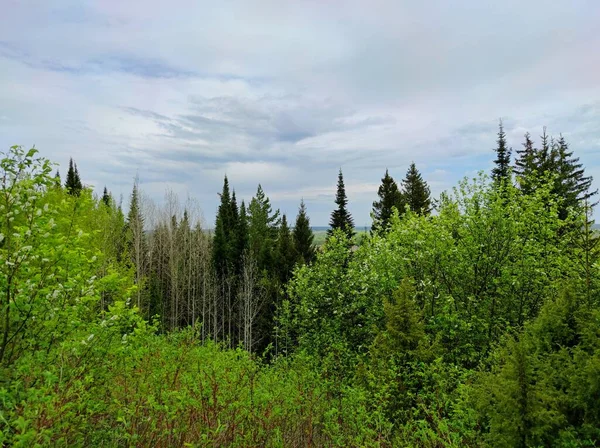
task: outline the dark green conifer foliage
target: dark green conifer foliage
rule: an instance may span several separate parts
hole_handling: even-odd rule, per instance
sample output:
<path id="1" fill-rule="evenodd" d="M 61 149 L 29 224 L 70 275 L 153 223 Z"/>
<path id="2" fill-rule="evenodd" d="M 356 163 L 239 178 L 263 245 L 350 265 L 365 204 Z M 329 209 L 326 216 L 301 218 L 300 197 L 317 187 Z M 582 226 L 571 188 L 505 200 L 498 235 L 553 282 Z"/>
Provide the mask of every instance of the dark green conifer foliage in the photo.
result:
<path id="1" fill-rule="evenodd" d="M 294 245 L 299 261 L 306 264 L 310 263 L 314 259 L 315 253 L 315 248 L 313 243 L 314 239 L 314 234 L 310 226 L 310 221 L 306 211 L 306 207 L 304 202 L 302 199 L 296 219 L 295 226 L 293 232 L 293 237 Z"/>
<path id="2" fill-rule="evenodd" d="M 579 158 L 573 156 L 573 150 L 572 152 L 561 133 L 559 140 L 553 146 L 552 151 L 556 174 L 554 191 L 562 201 L 559 210 L 559 217 L 564 220 L 568 215 L 568 211 L 570 207 L 577 208 L 582 206 L 584 201 L 589 200 L 591 196 L 595 195 L 597 191 L 590 191 L 592 180 L 592 176 L 585 176 L 583 165 L 579 162 Z"/>
<path id="3" fill-rule="evenodd" d="M 279 228 L 277 242 L 277 266 L 280 281 L 283 285 L 290 279 L 293 268 L 298 258 L 296 253 L 292 236 L 285 213 L 282 217 L 281 224 Z"/>
<path id="4" fill-rule="evenodd" d="M 55 186 L 58 187 L 56 188 L 61 187 L 61 178 L 58 168 L 55 175 Z"/>
<path id="5" fill-rule="evenodd" d="M 524 149 L 517 150 L 517 156 L 515 163 L 514 171 L 517 177 L 517 181 L 522 191 L 527 194 L 531 193 L 533 188 L 531 183 L 535 172 L 537 171 L 537 164 L 536 160 L 537 156 L 537 150 L 535 149 L 529 133 L 525 133 L 525 142 L 522 144 Z"/>
<path id="6" fill-rule="evenodd" d="M 67 192 L 71 195 L 75 196 L 79 196 L 83 187 L 80 179 L 76 164 L 74 163 L 71 157 L 69 164 L 69 168 L 65 185 Z"/>
<path id="7" fill-rule="evenodd" d="M 495 165 L 492 171 L 492 176 L 495 182 L 500 183 L 504 183 L 510 180 L 510 175 L 511 149 L 507 148 L 506 135 L 503 127 L 502 120 L 500 120 L 499 127 L 497 145 L 495 149 L 496 154 Z"/>
<path id="8" fill-rule="evenodd" d="M 541 139 L 541 149 L 534 148 L 533 143 L 527 133 L 523 151 L 518 151 L 519 156 L 515 163 L 520 188 L 526 194 L 531 194 L 541 180 L 545 179 L 549 176 L 553 176 L 553 192 L 560 199 L 559 216 L 563 220 L 567 218 L 569 208 L 583 207 L 583 202 L 588 200 L 598 192 L 590 190 L 592 182 L 592 176 L 585 176 L 584 168 L 577 157 L 573 157 L 573 153 L 562 134 L 556 142 L 549 137 L 545 127 Z"/>
<path id="9" fill-rule="evenodd" d="M 413 212 L 424 215 L 428 215 L 431 211 L 431 207 L 430 190 L 427 184 L 423 179 L 414 162 L 410 165 L 405 178 L 402 182 L 402 191 L 401 191 L 405 204 L 407 204 Z"/>
<path id="10" fill-rule="evenodd" d="M 102 201 L 106 206 L 110 206 L 111 204 L 111 197 L 105 185 L 103 192 Z"/>
<path id="11" fill-rule="evenodd" d="M 348 238 L 352 238 L 355 235 L 353 218 L 347 208 L 348 200 L 346 195 L 342 171 L 341 168 L 339 171 L 336 197 L 335 202 L 337 208 L 332 212 L 330 222 L 330 228 L 327 233 L 330 237 L 336 229 L 342 230 L 347 234 Z"/>
<path id="12" fill-rule="evenodd" d="M 373 217 L 372 232 L 383 231 L 387 230 L 394 206 L 401 214 L 404 210 L 404 201 L 402 196 L 395 181 L 389 174 L 386 168 L 385 176 L 382 178 L 382 182 L 378 190 L 379 201 L 373 202 Z"/>
<path id="13" fill-rule="evenodd" d="M 237 264 L 237 260 L 233 260 L 234 250 L 235 246 L 236 218 L 233 213 L 234 209 L 237 211 L 237 205 L 232 205 L 232 199 L 230 195 L 229 182 L 225 175 L 222 192 L 220 195 L 220 204 L 218 208 L 213 241 L 213 263 L 218 275 L 223 277 L 233 273 L 233 267 Z"/>

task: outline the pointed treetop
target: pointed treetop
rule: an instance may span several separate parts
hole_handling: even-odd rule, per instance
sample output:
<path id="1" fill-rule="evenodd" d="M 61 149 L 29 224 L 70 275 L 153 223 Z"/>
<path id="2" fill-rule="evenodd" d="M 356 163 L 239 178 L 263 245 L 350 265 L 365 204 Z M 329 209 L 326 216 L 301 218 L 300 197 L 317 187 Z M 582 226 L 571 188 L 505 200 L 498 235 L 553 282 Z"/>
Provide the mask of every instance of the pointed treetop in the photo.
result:
<path id="1" fill-rule="evenodd" d="M 334 230 L 338 229 L 342 230 L 347 234 L 348 238 L 352 238 L 354 235 L 354 224 L 353 219 L 350 213 L 347 209 L 348 200 L 346 194 L 342 171 L 340 167 L 338 175 L 337 191 L 335 201 L 337 208 L 332 212 L 330 222 L 330 228 L 327 234 L 332 235 Z"/>
<path id="2" fill-rule="evenodd" d="M 408 170 L 405 178 L 402 182 L 402 192 L 403 200 L 413 212 L 420 214 L 427 215 L 431 212 L 431 207 L 430 190 L 426 181 L 424 181 L 414 162 L 412 162 Z"/>
<path id="3" fill-rule="evenodd" d="M 310 226 L 310 221 L 307 213 L 305 204 L 303 200 L 301 201 L 295 224 L 293 231 L 293 235 L 294 245 L 300 261 L 307 264 L 311 262 L 314 258 L 315 252 L 315 248 L 313 243 L 314 239 L 314 234 Z"/>
<path id="4" fill-rule="evenodd" d="M 506 136 L 501 118 L 499 121 L 499 127 L 497 143 L 497 147 L 494 149 L 496 153 L 496 159 L 494 160 L 495 166 L 492 171 L 492 178 L 498 183 L 507 182 L 510 178 L 510 172 L 511 154 L 512 150 L 507 147 Z"/>
<path id="5" fill-rule="evenodd" d="M 373 220 L 372 231 L 375 232 L 381 230 L 385 231 L 388 227 L 389 223 L 394 207 L 398 210 L 401 215 L 404 211 L 404 202 L 403 197 L 398 188 L 397 184 L 386 169 L 385 175 L 381 180 L 382 182 L 378 190 L 379 200 L 374 202 L 372 212 Z"/>
<path id="6" fill-rule="evenodd" d="M 77 166 L 74 162 L 72 158 L 70 158 L 69 167 L 65 184 L 66 189 L 69 194 L 75 196 L 79 196 L 83 188 L 82 185 L 77 168 Z"/>

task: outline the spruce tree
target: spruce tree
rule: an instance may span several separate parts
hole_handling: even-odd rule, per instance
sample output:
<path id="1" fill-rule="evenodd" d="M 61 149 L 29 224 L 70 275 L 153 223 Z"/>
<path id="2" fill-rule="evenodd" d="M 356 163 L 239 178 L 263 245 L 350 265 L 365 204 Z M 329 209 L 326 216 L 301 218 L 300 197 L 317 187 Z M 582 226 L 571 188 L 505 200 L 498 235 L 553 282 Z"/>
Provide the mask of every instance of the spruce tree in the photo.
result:
<path id="1" fill-rule="evenodd" d="M 55 185 L 57 188 L 61 187 L 61 177 L 58 168 L 55 174 Z"/>
<path id="2" fill-rule="evenodd" d="M 111 204 L 111 198 L 110 194 L 109 194 L 106 186 L 105 185 L 103 192 L 102 201 L 108 208 Z"/>
<path id="3" fill-rule="evenodd" d="M 69 167 L 65 184 L 65 187 L 68 193 L 69 194 L 75 196 L 79 196 L 81 192 L 82 188 L 82 184 L 79 175 L 76 164 L 74 163 L 72 157 L 69 163 Z"/>
<path id="4" fill-rule="evenodd" d="M 314 239 L 314 234 L 310 226 L 310 221 L 306 211 L 306 207 L 304 202 L 302 199 L 296 219 L 295 226 L 293 232 L 293 237 L 294 245 L 299 261 L 308 264 L 314 259 L 315 253 L 315 248 L 313 243 Z"/>
<path id="5" fill-rule="evenodd" d="M 405 178 L 402 182 L 402 191 L 401 191 L 404 202 L 410 207 L 410 210 L 418 214 L 427 215 L 431 212 L 431 207 L 430 190 L 428 186 L 417 169 L 414 162 L 410 165 Z"/>
<path id="6" fill-rule="evenodd" d="M 332 236 L 334 230 L 338 229 L 344 231 L 350 239 L 355 235 L 353 218 L 347 208 L 348 199 L 346 195 L 342 171 L 341 168 L 339 171 L 336 197 L 335 202 L 337 208 L 332 212 L 330 222 L 330 228 L 328 231 L 328 235 Z"/>
<path id="7" fill-rule="evenodd" d="M 281 224 L 279 228 L 277 242 L 277 268 L 279 272 L 279 279 L 282 284 L 285 284 L 290 279 L 293 268 L 298 258 L 296 253 L 292 236 L 287 221 L 286 215 L 284 214 L 281 220 Z"/>
<path id="8" fill-rule="evenodd" d="M 584 176 L 584 168 L 577 157 L 573 157 L 573 150 L 572 152 L 561 133 L 559 140 L 552 146 L 552 159 L 555 166 L 554 192 L 561 200 L 559 211 L 559 217 L 564 220 L 568 215 L 569 208 L 577 208 L 582 207 L 584 201 L 589 200 L 591 196 L 595 195 L 597 191 L 590 192 L 590 188 L 592 183 L 592 176 Z"/>
<path id="9" fill-rule="evenodd" d="M 378 190 L 379 201 L 373 202 L 373 209 L 372 213 L 373 217 L 372 231 L 374 232 L 381 231 L 385 231 L 388 227 L 394 206 L 401 214 L 404 210 L 404 202 L 403 197 L 398 188 L 397 184 L 389 174 L 386 168 L 385 176 L 382 178 L 382 182 Z"/>
<path id="10" fill-rule="evenodd" d="M 136 305 L 141 309 L 142 305 L 142 289 L 141 285 L 143 280 L 145 264 L 145 248 L 144 219 L 141 210 L 140 203 L 138 181 L 136 177 L 133 187 L 131 196 L 130 207 L 126 223 L 126 247 L 130 262 L 135 270 L 135 283 L 138 284 Z"/>
<path id="11" fill-rule="evenodd" d="M 219 276 L 224 277 L 230 274 L 234 265 L 238 262 L 233 262 L 232 258 L 233 252 L 232 248 L 233 246 L 232 236 L 236 229 L 235 228 L 236 223 L 233 214 L 232 200 L 230 195 L 229 182 L 225 175 L 222 192 L 220 195 L 220 203 L 217 214 L 213 240 L 213 249 L 212 253 L 214 266 Z"/>
<path id="12" fill-rule="evenodd" d="M 269 199 L 265 194 L 259 183 L 256 195 L 252 199 L 248 208 L 249 216 L 249 225 L 248 229 L 249 241 L 249 247 L 257 261 L 260 270 L 266 269 L 271 270 L 273 261 L 273 246 L 277 236 L 277 229 L 279 225 L 279 210 L 273 211 Z"/>
<path id="13" fill-rule="evenodd" d="M 499 127 L 497 145 L 495 149 L 496 155 L 495 166 L 492 171 L 492 176 L 495 182 L 499 184 L 501 183 L 505 183 L 510 180 L 510 173 L 511 149 L 507 148 L 506 135 L 503 127 L 502 120 L 500 120 Z"/>
<path id="14" fill-rule="evenodd" d="M 537 155 L 537 150 L 535 149 L 529 133 L 525 133 L 525 141 L 522 145 L 524 149 L 517 150 L 517 156 L 515 163 L 514 171 L 517 177 L 517 181 L 522 191 L 527 194 L 531 193 L 532 189 L 531 181 L 537 169 L 537 165 L 536 161 Z"/>

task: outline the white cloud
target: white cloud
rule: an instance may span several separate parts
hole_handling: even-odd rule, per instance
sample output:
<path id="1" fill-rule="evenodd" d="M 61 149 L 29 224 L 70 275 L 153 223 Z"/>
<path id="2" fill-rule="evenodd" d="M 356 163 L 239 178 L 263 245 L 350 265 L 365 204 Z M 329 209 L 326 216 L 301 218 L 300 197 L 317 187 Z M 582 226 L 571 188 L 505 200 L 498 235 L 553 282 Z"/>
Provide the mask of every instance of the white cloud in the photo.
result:
<path id="1" fill-rule="evenodd" d="M 397 179 L 402 178 L 410 161 L 415 161 L 436 194 L 466 173 L 490 167 L 498 117 L 504 117 L 511 145 L 517 148 L 526 129 L 536 135 L 546 123 L 551 133 L 564 132 L 591 174 L 598 173 L 600 145 L 600 51 L 600 4 L 594 0 L 573 3 L 511 0 L 497 3 L 435 1 L 421 4 L 407 1 L 292 2 L 284 1 L 222 3 L 186 1 L 81 2 L 76 0 L 52 2 L 5 0 L 0 18 L 0 146 L 34 144 L 63 167 L 73 155 L 84 177 L 127 196 L 136 171 L 148 193 L 162 199 L 162 187 L 170 183 L 199 197 L 210 219 L 225 172 L 241 197 L 251 197 L 259 181 L 284 210 L 293 211 L 304 194 L 315 224 L 327 223 L 338 167 L 343 167 L 353 212 L 361 222 L 368 219 L 369 209 L 386 166 Z"/>

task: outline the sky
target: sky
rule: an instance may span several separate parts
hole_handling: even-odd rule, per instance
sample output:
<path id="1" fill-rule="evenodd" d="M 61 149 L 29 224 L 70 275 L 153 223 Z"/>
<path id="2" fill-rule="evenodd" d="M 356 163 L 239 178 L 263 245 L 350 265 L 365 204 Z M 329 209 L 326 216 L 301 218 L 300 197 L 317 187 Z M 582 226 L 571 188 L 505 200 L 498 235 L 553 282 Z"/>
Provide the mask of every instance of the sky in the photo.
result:
<path id="1" fill-rule="evenodd" d="M 0 152 L 15 144 L 38 148 L 42 155 L 58 163 L 64 179 L 70 156 L 76 161 L 83 181 L 100 193 L 105 186 L 126 205 L 136 174 L 145 195 L 160 204 L 167 189 L 183 198 L 194 197 L 202 208 L 207 227 L 214 225 L 214 218 L 225 173 L 239 198 L 249 201 L 260 182 L 274 206 L 294 220 L 301 197 L 306 203 L 313 226 L 327 225 L 333 207 L 338 169 L 343 169 L 350 210 L 358 227 L 370 225 L 370 209 L 385 169 L 400 182 L 413 160 L 436 197 L 463 178 L 491 168 L 499 118 L 503 120 L 510 147 L 519 148 L 527 130 L 538 140 L 544 125 L 552 135 L 563 134 L 594 180 L 594 188 L 600 187 L 600 4 L 598 0 L 549 1 L 543 0 L 488 2 L 479 0 L 389 1 L 286 0 L 241 2 L 235 1 L 0 0 Z"/>

